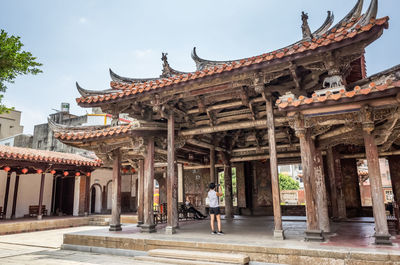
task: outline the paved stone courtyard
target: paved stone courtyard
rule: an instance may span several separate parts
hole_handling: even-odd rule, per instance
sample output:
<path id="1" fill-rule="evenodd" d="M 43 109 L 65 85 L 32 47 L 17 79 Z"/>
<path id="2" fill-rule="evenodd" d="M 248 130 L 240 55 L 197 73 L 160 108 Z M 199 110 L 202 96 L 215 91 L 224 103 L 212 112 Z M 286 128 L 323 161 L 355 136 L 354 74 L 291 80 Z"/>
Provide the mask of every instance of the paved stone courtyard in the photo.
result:
<path id="1" fill-rule="evenodd" d="M 83 226 L 85 227 L 80 227 L 25 233 L 10 235 L 0 236 L 0 264 L 39 264 L 43 265 L 52 264 L 132 264 L 138 264 L 137 261 L 134 262 L 132 257 L 126 257 L 74 251 L 60 250 L 64 233 L 76 232 L 95 229 L 97 227 L 89 226 Z"/>

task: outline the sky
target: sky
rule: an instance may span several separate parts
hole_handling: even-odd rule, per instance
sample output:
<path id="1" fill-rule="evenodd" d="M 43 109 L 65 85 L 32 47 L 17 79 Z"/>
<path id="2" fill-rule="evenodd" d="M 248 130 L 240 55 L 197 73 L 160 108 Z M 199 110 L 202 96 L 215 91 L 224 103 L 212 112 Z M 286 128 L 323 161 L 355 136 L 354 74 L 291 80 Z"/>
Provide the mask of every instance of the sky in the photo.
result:
<path id="1" fill-rule="evenodd" d="M 60 108 L 61 102 L 71 103 L 71 113 L 79 115 L 92 112 L 77 105 L 75 99 L 80 96 L 75 87 L 76 80 L 83 88 L 95 90 L 108 89 L 110 83 L 109 68 L 121 76 L 134 77 L 155 77 L 160 75 L 162 67 L 161 52 L 167 52 L 170 65 L 176 70 L 187 71 L 195 71 L 195 65 L 190 56 L 193 47 L 197 47 L 197 53 L 200 57 L 213 60 L 227 60 L 243 58 L 257 55 L 284 47 L 301 39 L 301 11 L 308 13 L 311 30 L 316 30 L 323 22 L 328 10 L 333 11 L 336 22 L 345 16 L 355 4 L 356 0 L 205 0 L 198 1 L 178 0 L 149 0 L 145 1 L 127 0 L 67 0 L 0 0 L 0 28 L 12 35 L 20 36 L 26 50 L 31 52 L 43 66 L 43 73 L 35 76 L 18 76 L 14 84 L 9 84 L 4 100 L 6 105 L 22 111 L 21 123 L 24 127 L 24 133 L 32 134 L 34 125 L 46 122 L 49 114 Z M 400 0 L 379 0 L 378 17 L 390 16 L 389 27 L 380 38 L 366 49 L 367 74 L 371 75 L 400 63 L 399 41 L 400 37 Z M 364 0 L 364 12 L 371 0 Z"/>

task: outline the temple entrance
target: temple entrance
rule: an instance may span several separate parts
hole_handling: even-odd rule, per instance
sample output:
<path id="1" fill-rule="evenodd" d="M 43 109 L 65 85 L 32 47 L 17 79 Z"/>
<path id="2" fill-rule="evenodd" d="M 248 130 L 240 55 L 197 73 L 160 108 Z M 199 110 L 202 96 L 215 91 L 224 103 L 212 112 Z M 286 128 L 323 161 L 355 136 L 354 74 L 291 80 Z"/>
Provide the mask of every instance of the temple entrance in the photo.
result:
<path id="1" fill-rule="evenodd" d="M 75 178 L 73 177 L 69 177 L 61 178 L 63 177 L 59 177 L 57 178 L 56 179 L 56 185 L 55 200 L 54 207 L 55 211 L 54 211 L 56 215 L 72 215 L 73 213 L 74 194 L 75 182 Z"/>

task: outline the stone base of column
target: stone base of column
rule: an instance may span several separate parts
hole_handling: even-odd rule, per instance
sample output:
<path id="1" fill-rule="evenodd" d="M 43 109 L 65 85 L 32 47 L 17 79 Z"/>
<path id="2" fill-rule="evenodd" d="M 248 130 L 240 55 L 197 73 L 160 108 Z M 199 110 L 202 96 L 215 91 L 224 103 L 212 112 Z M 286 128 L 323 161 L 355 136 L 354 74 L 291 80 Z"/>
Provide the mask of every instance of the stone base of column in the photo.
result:
<path id="1" fill-rule="evenodd" d="M 325 240 L 324 238 L 321 230 L 306 230 L 305 233 L 305 241 L 316 242 L 323 242 Z"/>
<path id="2" fill-rule="evenodd" d="M 155 225 L 142 224 L 140 227 L 141 227 L 141 233 L 152 233 L 156 232 Z"/>
<path id="3" fill-rule="evenodd" d="M 137 223 L 137 227 L 141 227 L 142 224 L 143 226 L 143 222 L 142 221 L 138 221 Z"/>
<path id="4" fill-rule="evenodd" d="M 284 232 L 283 230 L 274 230 L 274 239 L 284 240 L 285 239 Z"/>
<path id="5" fill-rule="evenodd" d="M 37 218 L 37 220 L 42 220 L 42 215 L 38 215 Z"/>
<path id="6" fill-rule="evenodd" d="M 391 239 L 390 241 L 391 236 L 390 234 L 384 235 L 375 235 L 377 234 L 374 235 L 375 239 L 375 244 L 380 245 L 392 245 Z"/>
<path id="7" fill-rule="evenodd" d="M 121 225 L 122 224 L 115 224 L 117 225 L 111 224 L 110 223 L 109 231 L 120 231 L 122 230 Z"/>
<path id="8" fill-rule="evenodd" d="M 171 226 L 167 226 L 165 229 L 165 233 L 167 234 L 171 234 L 169 235 L 174 234 L 176 233 L 176 228 Z"/>

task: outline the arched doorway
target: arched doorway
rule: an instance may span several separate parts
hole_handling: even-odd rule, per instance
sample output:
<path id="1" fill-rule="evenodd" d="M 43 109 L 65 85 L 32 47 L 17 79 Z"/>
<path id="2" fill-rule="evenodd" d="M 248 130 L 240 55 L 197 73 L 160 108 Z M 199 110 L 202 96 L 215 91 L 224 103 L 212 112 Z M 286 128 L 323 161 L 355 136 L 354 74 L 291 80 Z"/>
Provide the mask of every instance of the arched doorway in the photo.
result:
<path id="1" fill-rule="evenodd" d="M 100 185 L 96 183 L 97 184 L 93 184 L 90 190 L 90 213 L 101 213 L 102 203 L 102 192 L 101 187 Z"/>
<path id="2" fill-rule="evenodd" d="M 91 211 L 90 211 L 92 214 L 95 213 L 95 209 L 96 197 L 96 188 L 93 186 L 92 185 L 91 192 Z"/>

